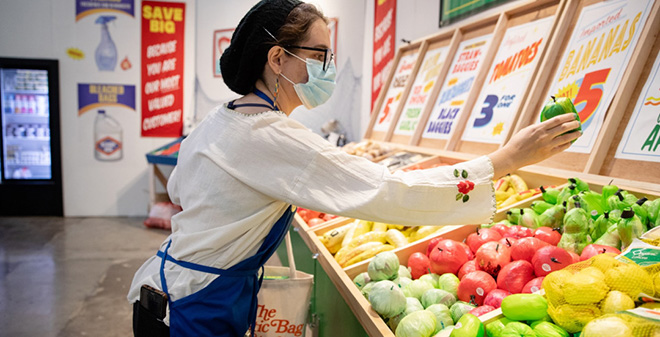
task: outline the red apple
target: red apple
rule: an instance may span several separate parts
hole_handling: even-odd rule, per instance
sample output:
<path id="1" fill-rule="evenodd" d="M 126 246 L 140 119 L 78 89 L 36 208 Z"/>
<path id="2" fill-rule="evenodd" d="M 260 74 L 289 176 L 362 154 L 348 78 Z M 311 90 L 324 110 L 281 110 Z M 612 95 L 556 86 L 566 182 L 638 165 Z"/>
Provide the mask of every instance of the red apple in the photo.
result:
<path id="1" fill-rule="evenodd" d="M 469 235 L 466 240 L 466 243 L 474 254 L 480 246 L 484 243 L 492 241 L 496 241 L 502 238 L 500 233 L 493 229 L 485 228 L 478 228 L 476 232 Z"/>
<path id="2" fill-rule="evenodd" d="M 518 239 L 510 237 L 504 237 L 497 241 L 501 244 L 510 248 L 514 246 Z"/>
<path id="3" fill-rule="evenodd" d="M 441 275 L 445 273 L 451 273 L 456 274 L 462 265 L 470 259 L 463 244 L 453 240 L 445 239 L 438 242 L 438 243 L 433 249 L 429 257 L 430 259 L 431 272 Z"/>
<path id="4" fill-rule="evenodd" d="M 328 221 L 332 220 L 338 217 L 337 215 L 327 214 L 325 214 L 322 218 L 323 220 Z"/>
<path id="5" fill-rule="evenodd" d="M 568 251 L 572 258 L 572 263 L 575 263 L 580 262 L 580 255 L 572 251 Z"/>
<path id="6" fill-rule="evenodd" d="M 559 232 L 560 228 L 553 228 L 543 226 L 545 227 L 540 227 L 536 229 L 533 236 L 552 245 L 556 246 L 559 242 L 561 238 L 561 233 Z"/>
<path id="7" fill-rule="evenodd" d="M 532 293 L 537 291 L 542 288 L 542 282 L 544 278 L 545 277 L 538 277 L 531 280 L 525 284 L 525 285 L 522 290 L 522 293 Z"/>
<path id="8" fill-rule="evenodd" d="M 548 245 L 549 244 L 539 239 L 532 237 L 525 237 L 518 240 L 511 248 L 511 256 L 512 260 L 523 260 L 531 262 L 533 256 L 535 252 L 539 249 Z"/>
<path id="9" fill-rule="evenodd" d="M 551 272 L 562 269 L 573 263 L 573 256 L 567 251 L 559 247 L 549 245 L 538 250 L 534 255 L 532 259 L 532 264 L 534 267 L 534 271 L 537 277 L 545 276 Z"/>
<path id="10" fill-rule="evenodd" d="M 324 223 L 326 221 L 320 218 L 312 218 L 306 223 L 311 227 Z"/>
<path id="11" fill-rule="evenodd" d="M 496 308 L 500 308 L 502 300 L 507 296 L 512 294 L 511 293 L 505 290 L 501 289 L 495 289 L 490 292 L 489 292 L 484 300 L 484 305 L 488 305 Z"/>
<path id="12" fill-rule="evenodd" d="M 531 281 L 534 277 L 534 269 L 531 263 L 525 260 L 517 260 L 505 265 L 499 273 L 497 279 L 498 288 L 514 293 L 520 293 L 527 282 Z"/>
<path id="13" fill-rule="evenodd" d="M 463 264 L 459 270 L 457 275 L 459 279 L 461 279 L 467 274 L 471 272 L 480 270 L 477 264 L 476 260 L 473 259 Z"/>
<path id="14" fill-rule="evenodd" d="M 430 256 L 430 254 L 433 248 L 435 248 L 435 247 L 439 241 L 443 240 L 443 238 L 441 237 L 435 237 L 430 240 L 428 245 L 427 248 L 427 256 Z"/>
<path id="15" fill-rule="evenodd" d="M 462 247 L 463 247 L 466 252 L 467 256 L 468 254 L 468 259 L 470 260 L 474 259 L 474 253 L 473 253 L 468 245 L 462 242 L 458 242 L 458 244 Z"/>
<path id="16" fill-rule="evenodd" d="M 513 225 L 513 226 L 508 227 L 503 236 L 504 237 L 517 238 L 515 239 L 532 236 L 534 231 L 530 228 L 522 226 L 517 225 Z"/>
<path id="17" fill-rule="evenodd" d="M 520 238 L 528 237 L 532 237 L 534 233 L 534 229 L 527 227 L 521 226 L 521 228 L 519 230 L 519 234 L 518 234 Z"/>
<path id="18" fill-rule="evenodd" d="M 484 305 L 477 307 L 469 311 L 469 313 L 474 315 L 478 317 L 482 315 L 492 311 L 496 309 L 496 308 L 493 307 L 488 305 Z"/>
<path id="19" fill-rule="evenodd" d="M 408 260 L 408 266 L 411 272 L 412 279 L 417 279 L 421 276 L 430 272 L 430 261 L 428 257 L 424 254 L 419 252 L 414 252 L 416 253 L 411 254 Z"/>
<path id="20" fill-rule="evenodd" d="M 585 247 L 582 252 L 580 256 L 580 260 L 583 261 L 587 260 L 592 257 L 599 254 L 608 253 L 612 253 L 616 255 L 622 254 L 617 248 L 605 245 L 594 244 L 590 244 Z"/>
<path id="21" fill-rule="evenodd" d="M 464 278 L 459 282 L 457 293 L 458 299 L 478 306 L 483 304 L 484 299 L 488 293 L 497 288 L 497 284 L 491 275 L 483 271 L 474 271 L 464 276 Z"/>
<path id="22" fill-rule="evenodd" d="M 511 261 L 510 252 L 511 248 L 494 241 L 483 244 L 477 251 L 476 256 L 477 263 L 480 269 L 494 276 L 496 276 L 503 267 Z"/>
<path id="23" fill-rule="evenodd" d="M 504 236 L 504 234 L 509 227 L 503 224 L 496 224 L 492 227 L 491 228 L 496 231 L 502 236 Z"/>

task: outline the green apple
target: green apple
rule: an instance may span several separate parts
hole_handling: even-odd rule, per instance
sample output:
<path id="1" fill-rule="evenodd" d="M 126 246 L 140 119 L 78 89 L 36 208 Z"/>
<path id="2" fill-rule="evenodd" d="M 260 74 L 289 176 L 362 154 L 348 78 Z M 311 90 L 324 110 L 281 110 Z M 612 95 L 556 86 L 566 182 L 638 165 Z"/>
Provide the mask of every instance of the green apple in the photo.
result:
<path id="1" fill-rule="evenodd" d="M 551 96 L 552 100 L 545 104 L 541 113 L 540 118 L 541 122 L 552 118 L 559 115 L 567 113 L 573 113 L 576 121 L 581 122 L 580 118 L 571 100 L 567 97 L 563 97 L 555 98 L 555 96 Z M 568 132 L 582 131 L 581 124 L 579 127 Z"/>
<path id="2" fill-rule="evenodd" d="M 451 332 L 450 337 L 483 337 L 485 332 L 484 327 L 482 323 L 477 316 L 467 313 L 466 312 L 456 323 L 455 327 Z"/>

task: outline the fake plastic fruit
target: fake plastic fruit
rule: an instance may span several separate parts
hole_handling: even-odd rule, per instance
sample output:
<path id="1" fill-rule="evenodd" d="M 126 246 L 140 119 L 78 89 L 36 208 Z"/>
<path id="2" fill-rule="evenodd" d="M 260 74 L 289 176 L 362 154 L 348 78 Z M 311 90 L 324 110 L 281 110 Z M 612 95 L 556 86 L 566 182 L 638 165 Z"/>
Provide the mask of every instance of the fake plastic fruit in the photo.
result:
<path id="1" fill-rule="evenodd" d="M 451 331 L 450 337 L 483 337 L 485 332 L 483 325 L 477 316 L 467 313 L 466 313 L 456 322 L 455 329 Z"/>
<path id="2" fill-rule="evenodd" d="M 559 232 L 559 228 L 543 227 L 538 227 L 534 233 L 534 237 L 547 243 L 551 245 L 555 245 L 556 246 L 559 242 L 561 238 L 561 233 Z"/>
<path id="3" fill-rule="evenodd" d="M 580 118 L 572 102 L 569 98 L 565 97 L 559 97 L 551 96 L 552 100 L 547 102 L 544 106 L 541 113 L 540 118 L 541 122 L 562 114 L 568 113 L 572 113 L 576 121 L 580 122 Z M 572 132 L 581 131 L 581 125 L 575 129 L 566 133 Z"/>
<path id="4" fill-rule="evenodd" d="M 452 294 L 456 297 L 457 293 L 458 286 L 460 281 L 457 276 L 451 273 L 446 273 L 441 275 L 438 279 L 438 288 L 446 291 Z"/>
<path id="5" fill-rule="evenodd" d="M 505 290 L 501 289 L 494 289 L 486 295 L 483 304 L 497 308 L 501 308 L 501 303 L 504 298 L 510 295 L 511 295 L 511 293 Z"/>
<path id="6" fill-rule="evenodd" d="M 536 333 L 532 329 L 532 328 L 525 324 L 520 322 L 511 322 L 505 326 L 505 327 L 501 332 L 499 336 L 502 337 L 536 337 Z"/>
<path id="7" fill-rule="evenodd" d="M 476 260 L 471 260 L 462 265 L 458 272 L 458 278 L 461 279 L 467 274 L 471 272 L 480 270 Z"/>
<path id="8" fill-rule="evenodd" d="M 474 315 L 478 317 L 487 313 L 495 310 L 496 308 L 493 307 L 488 305 L 482 305 L 471 310 L 469 313 Z"/>
<path id="9" fill-rule="evenodd" d="M 458 321 L 462 316 L 470 311 L 476 307 L 476 306 L 473 305 L 466 302 L 460 301 L 455 302 L 450 308 L 450 312 L 453 320 L 454 322 L 458 322 Z"/>
<path id="10" fill-rule="evenodd" d="M 519 260 L 523 260 L 531 262 L 534 255 L 540 248 L 550 245 L 548 243 L 537 238 L 533 237 L 526 237 L 518 240 L 515 245 L 511 246 L 511 257 L 513 261 Z"/>
<path id="11" fill-rule="evenodd" d="M 530 262 L 523 260 L 519 260 L 510 263 L 503 267 L 499 273 L 497 279 L 497 287 L 515 294 L 521 292 L 526 284 L 534 278 L 534 268 Z"/>
<path id="12" fill-rule="evenodd" d="M 439 242 L 444 239 L 440 237 L 435 237 L 430 240 L 428 245 L 426 255 L 429 256 L 430 256 L 430 254 L 433 249 L 437 244 Z"/>
<path id="13" fill-rule="evenodd" d="M 489 292 L 497 288 L 497 284 L 491 275 L 483 271 L 475 271 L 464 276 L 464 277 L 460 282 L 458 286 L 458 299 L 465 302 L 479 306 L 483 304 L 484 299 Z"/>
<path id="14" fill-rule="evenodd" d="M 502 236 L 500 233 L 493 229 L 485 228 L 478 228 L 476 232 L 471 234 L 467 236 L 466 243 L 472 252 L 476 254 L 476 252 L 480 246 L 487 242 L 494 241 L 498 241 Z"/>
<path id="15" fill-rule="evenodd" d="M 564 302 L 564 294 L 563 289 L 564 285 L 573 275 L 570 271 L 566 270 L 559 270 L 546 275 L 542 282 L 542 287 L 545 291 L 547 299 L 554 305 L 558 305 Z"/>
<path id="16" fill-rule="evenodd" d="M 435 304 L 442 304 L 448 307 L 452 306 L 456 301 L 456 297 L 452 294 L 444 290 L 438 289 L 429 289 L 422 295 L 421 302 L 425 309 Z"/>
<path id="17" fill-rule="evenodd" d="M 532 321 L 541 319 L 546 316 L 548 308 L 548 304 L 545 298 L 538 294 L 513 294 L 503 299 L 501 307 L 503 315 L 510 319 L 519 321 L 530 320 Z"/>
<path id="18" fill-rule="evenodd" d="M 403 288 L 403 294 L 407 297 L 414 297 L 420 300 L 425 292 L 430 289 L 434 289 L 433 285 L 425 281 L 417 279 L 419 280 L 414 280 Z"/>
<path id="19" fill-rule="evenodd" d="M 531 326 L 536 336 L 551 337 L 569 337 L 569 334 L 565 330 L 558 326 L 550 322 L 539 322 L 538 324 Z"/>
<path id="20" fill-rule="evenodd" d="M 464 247 L 456 241 L 447 239 L 439 241 L 430 254 L 431 272 L 438 274 L 451 273 L 456 274 L 462 265 L 469 260 L 469 256 Z"/>
<path id="21" fill-rule="evenodd" d="M 603 315 L 608 314 L 612 314 L 617 312 L 631 309 L 635 308 L 635 304 L 633 300 L 626 294 L 619 291 L 614 290 L 610 291 L 600 305 L 600 308 Z"/>
<path id="22" fill-rule="evenodd" d="M 627 294 L 629 296 L 634 300 L 636 300 L 641 292 L 649 295 L 654 293 L 654 285 L 651 276 L 642 268 L 634 263 L 630 263 L 613 268 L 605 272 L 605 281 L 612 290 L 617 290 Z"/>
<path id="23" fill-rule="evenodd" d="M 436 322 L 435 316 L 432 312 L 425 310 L 421 310 L 412 313 L 406 316 L 401 320 L 396 329 L 396 337 L 430 337 L 435 332 Z"/>
<path id="24" fill-rule="evenodd" d="M 535 276 L 545 276 L 554 271 L 562 269 L 573 263 L 573 257 L 565 250 L 561 248 L 553 246 L 547 246 L 538 250 L 534 255 L 532 259 L 532 264 L 534 267 Z"/>
<path id="25" fill-rule="evenodd" d="M 452 320 L 450 311 L 447 305 L 440 304 L 434 304 L 425 309 L 431 312 L 436 316 L 436 331 L 439 331 L 449 326 L 453 326 L 454 324 L 453 320 Z"/>
<path id="26" fill-rule="evenodd" d="M 510 248 L 502 245 L 498 242 L 487 242 L 480 247 L 475 255 L 479 268 L 495 277 L 503 267 L 511 261 Z"/>
<path id="27" fill-rule="evenodd" d="M 565 304 L 557 307 L 551 307 L 548 311 L 548 313 L 555 323 L 570 333 L 576 333 L 581 331 L 587 323 L 602 315 L 599 309 L 596 305 L 575 305 Z"/>
<path id="28" fill-rule="evenodd" d="M 582 252 L 580 256 L 580 260 L 583 261 L 587 260 L 596 255 L 606 253 L 612 253 L 617 255 L 621 253 L 618 249 L 610 246 L 595 244 L 591 244 L 586 246 Z"/>
<path id="29" fill-rule="evenodd" d="M 393 317 L 404 311 L 406 308 L 406 298 L 401 290 L 397 285 L 390 281 L 384 280 L 375 283 L 369 294 L 369 300 L 374 310 L 384 317 L 388 318 Z"/>
<path id="30" fill-rule="evenodd" d="M 522 290 L 522 293 L 533 293 L 541 289 L 542 287 L 542 283 L 545 277 L 538 277 L 533 279 L 526 283 Z"/>
<path id="31" fill-rule="evenodd" d="M 410 269 L 411 274 L 413 279 L 417 279 L 423 275 L 430 272 L 430 261 L 428 257 L 422 253 L 418 252 L 414 252 L 416 253 L 411 254 L 408 260 L 408 266 Z"/>
<path id="32" fill-rule="evenodd" d="M 595 304 L 601 301 L 607 295 L 609 288 L 605 282 L 605 275 L 598 269 L 594 267 L 588 267 L 576 273 L 566 281 L 563 287 L 563 290 L 565 301 L 570 304 Z"/>
<path id="33" fill-rule="evenodd" d="M 614 337 L 633 337 L 634 335 L 632 329 L 627 325 L 625 321 L 620 318 L 613 316 L 615 317 L 605 317 L 596 319 L 588 323 L 584 328 L 581 335 L 583 337 L 599 337 L 603 336 Z"/>

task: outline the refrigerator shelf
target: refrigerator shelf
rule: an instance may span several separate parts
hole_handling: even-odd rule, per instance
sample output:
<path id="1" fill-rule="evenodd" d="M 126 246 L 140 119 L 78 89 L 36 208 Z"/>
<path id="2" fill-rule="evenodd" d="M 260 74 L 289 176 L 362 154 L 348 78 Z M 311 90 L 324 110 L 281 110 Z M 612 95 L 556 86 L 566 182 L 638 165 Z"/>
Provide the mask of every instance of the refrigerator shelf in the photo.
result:
<path id="1" fill-rule="evenodd" d="M 27 167 L 33 167 L 44 166 L 46 167 L 51 165 L 51 163 L 50 162 L 46 163 L 15 163 L 7 162 L 6 165 L 10 167 L 22 166 Z"/>
<path id="2" fill-rule="evenodd" d="M 4 89 L 3 91 L 8 94 L 48 94 L 48 89 L 47 87 L 43 89 L 32 89 L 24 90 L 8 89 Z"/>
<path id="3" fill-rule="evenodd" d="M 27 141 L 40 141 L 38 142 L 50 141 L 50 137 L 36 137 L 32 138 L 24 137 L 5 137 L 5 139 L 8 143 L 19 142 L 21 143 Z"/>

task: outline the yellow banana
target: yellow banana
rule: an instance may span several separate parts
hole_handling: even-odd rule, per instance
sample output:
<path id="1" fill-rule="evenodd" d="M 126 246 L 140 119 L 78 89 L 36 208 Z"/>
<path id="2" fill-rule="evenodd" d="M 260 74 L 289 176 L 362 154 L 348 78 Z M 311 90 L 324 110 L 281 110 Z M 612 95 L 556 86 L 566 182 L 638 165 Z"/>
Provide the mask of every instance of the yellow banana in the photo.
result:
<path id="1" fill-rule="evenodd" d="M 505 176 L 501 178 L 494 182 L 494 187 L 495 191 L 506 191 L 509 186 L 510 178 L 509 176 Z"/>
<path id="2" fill-rule="evenodd" d="M 349 228 L 342 241 L 342 247 L 347 245 L 354 237 L 356 228 L 357 226 L 357 222 L 354 222 L 349 224 Z"/>
<path id="3" fill-rule="evenodd" d="M 326 247 L 336 246 L 339 242 L 340 245 L 350 227 L 350 224 L 346 224 L 348 225 L 341 226 L 337 228 L 330 230 L 324 233 L 320 240 Z"/>
<path id="4" fill-rule="evenodd" d="M 392 250 L 396 247 L 386 244 L 383 245 L 374 247 L 366 250 L 349 260 L 343 265 L 340 265 L 344 268 L 354 264 L 368 259 L 373 257 L 379 253 Z"/>
<path id="5" fill-rule="evenodd" d="M 377 232 L 386 232 L 388 227 L 389 226 L 385 223 L 375 222 L 374 221 L 372 231 Z"/>
<path id="6" fill-rule="evenodd" d="M 519 201 L 516 194 L 511 195 L 511 196 L 501 203 L 499 207 L 502 208 L 510 205 L 515 203 Z"/>
<path id="7" fill-rule="evenodd" d="M 411 227 L 413 226 L 405 228 L 402 232 L 401 230 L 401 232 L 404 236 L 409 237 L 417 230 L 417 227 Z"/>
<path id="8" fill-rule="evenodd" d="M 353 239 L 347 244 L 342 246 L 342 247 L 335 255 L 335 257 L 338 261 L 344 257 L 347 253 L 351 251 L 355 248 L 363 244 L 370 242 L 374 242 L 385 243 L 386 232 L 370 232 L 362 235 Z"/>
<path id="9" fill-rule="evenodd" d="M 407 245 L 409 243 L 407 238 L 399 231 L 395 229 L 389 229 L 386 233 L 386 241 L 392 245 L 397 248 Z"/>
<path id="10" fill-rule="evenodd" d="M 395 229 L 401 231 L 403 231 L 405 228 L 405 226 L 401 225 L 392 224 L 388 224 L 388 229 Z"/>
<path id="11" fill-rule="evenodd" d="M 358 237 L 363 234 L 367 233 L 371 231 L 374 223 L 372 221 L 358 220 L 354 235 L 356 237 Z"/>
<path id="12" fill-rule="evenodd" d="M 513 194 L 512 191 L 500 191 L 496 190 L 495 193 L 495 197 L 497 201 L 503 201 Z"/>
<path id="13" fill-rule="evenodd" d="M 510 183 L 513 187 L 516 193 L 519 193 L 528 190 L 528 187 L 524 180 L 519 176 L 515 174 L 511 174 L 510 177 Z"/>
<path id="14" fill-rule="evenodd" d="M 411 238 L 411 242 L 419 240 L 428 236 L 438 231 L 441 227 L 442 226 L 419 226 L 417 231 L 413 234 Z"/>
<path id="15" fill-rule="evenodd" d="M 339 243 L 333 246 L 327 247 L 327 248 L 331 254 L 335 254 L 342 248 L 341 243 L 340 241 Z"/>
<path id="16" fill-rule="evenodd" d="M 335 256 L 336 261 L 338 262 L 340 266 L 343 266 L 349 261 L 363 252 L 376 247 L 385 245 L 381 242 L 373 241 L 371 242 L 367 242 L 361 245 L 352 248 L 347 250 L 344 254 L 339 254 L 347 247 L 343 247 Z"/>

